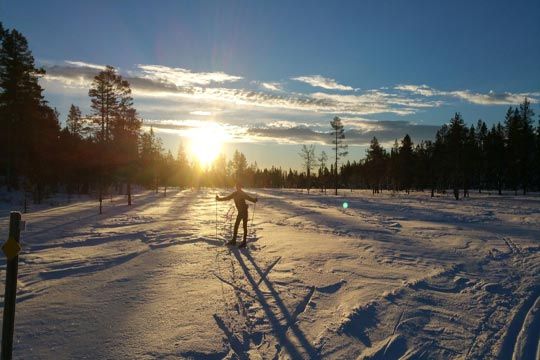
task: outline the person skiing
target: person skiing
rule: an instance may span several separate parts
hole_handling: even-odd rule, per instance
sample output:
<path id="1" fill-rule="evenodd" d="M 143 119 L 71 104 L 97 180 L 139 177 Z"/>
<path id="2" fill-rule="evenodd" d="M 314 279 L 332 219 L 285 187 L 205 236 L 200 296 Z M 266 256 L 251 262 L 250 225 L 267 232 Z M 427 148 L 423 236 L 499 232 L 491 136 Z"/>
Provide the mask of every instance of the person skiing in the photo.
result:
<path id="1" fill-rule="evenodd" d="M 236 191 L 227 196 L 223 197 L 216 195 L 216 201 L 227 201 L 233 199 L 238 212 L 234 227 L 234 234 L 232 239 L 226 243 L 229 245 L 235 245 L 240 221 L 244 222 L 243 223 L 243 228 L 244 232 L 243 237 L 243 241 L 239 245 L 240 249 L 246 247 L 247 232 L 248 212 L 248 206 L 245 200 L 255 203 L 259 200 L 256 197 L 254 198 L 250 196 L 242 190 L 242 186 L 240 182 L 236 182 Z"/>

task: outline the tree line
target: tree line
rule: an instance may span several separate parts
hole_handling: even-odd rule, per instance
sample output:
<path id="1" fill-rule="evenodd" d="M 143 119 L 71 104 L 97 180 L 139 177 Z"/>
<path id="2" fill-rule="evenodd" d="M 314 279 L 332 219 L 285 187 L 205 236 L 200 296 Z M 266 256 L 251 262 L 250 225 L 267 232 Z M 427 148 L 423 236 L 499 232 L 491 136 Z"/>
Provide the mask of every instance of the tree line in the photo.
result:
<path id="1" fill-rule="evenodd" d="M 423 140 L 415 145 L 408 133 L 400 141 L 396 139 L 389 151 L 381 145 L 376 137 L 372 139 L 363 159 L 343 162 L 343 158 L 348 155 L 343 124 L 340 118 L 336 117 L 330 122 L 329 143 L 333 145 L 331 155 L 323 151 L 317 154 L 315 145 L 302 145 L 299 154 L 303 167 L 302 171 L 277 167 L 258 169 L 255 163 L 248 167 L 243 154 L 237 152 L 227 168 L 224 158 L 218 161 L 221 165 L 211 169 L 205 186 L 222 186 L 233 183 L 233 178 L 244 178 L 247 186 L 260 187 L 281 187 L 305 189 L 309 192 L 314 186 L 325 193 L 328 188 L 333 188 L 335 195 L 338 188 L 359 189 L 371 189 L 374 195 L 384 190 L 409 192 L 429 190 L 432 197 L 437 193 L 446 193 L 449 189 L 456 198 L 469 197 L 471 189 L 478 191 L 494 191 L 501 195 L 503 190 L 511 190 L 517 195 L 519 190 L 523 195 L 532 190 L 540 190 L 540 118 L 535 126 L 534 113 L 529 100 L 525 98 L 518 106 L 508 108 L 503 121 L 493 124 L 490 129 L 482 119 L 468 126 L 459 112 L 436 132 L 434 140 Z M 229 181 L 215 182 L 220 178 Z M 216 177 L 216 172 L 222 175 Z"/>
<path id="2" fill-rule="evenodd" d="M 314 145 L 302 145 L 299 153 L 304 170 L 284 169 L 277 167 L 259 169 L 256 163 L 248 164 L 246 156 L 237 150 L 229 161 L 222 153 L 208 168 L 202 168 L 181 146 L 175 155 L 165 150 L 161 141 L 151 128 L 148 132 L 142 129 L 142 120 L 134 106 L 130 85 L 112 66 L 107 66 L 95 76 L 88 91 L 90 113 L 84 115 L 78 106 L 72 104 L 62 128 L 58 110 L 51 107 L 45 99 L 39 81 L 46 71 L 37 67 L 25 37 L 15 29 L 4 29 L 0 22 L 0 185 L 5 185 L 8 190 L 22 190 L 38 203 L 51 193 L 94 194 L 101 204 L 105 195 L 113 193 L 125 194 L 129 205 L 134 184 L 166 193 L 168 187 L 221 187 L 234 185 L 235 179 L 242 179 L 245 186 L 260 187 L 316 188 L 326 192 L 327 188 L 333 188 L 336 195 L 338 188 L 371 188 L 374 194 L 384 190 L 401 191 L 430 190 L 432 195 L 452 189 L 455 197 L 468 196 L 470 189 L 495 190 L 500 194 L 505 189 L 526 192 L 540 189 L 540 123 L 535 127 L 534 113 L 527 98 L 518 106 L 509 108 L 504 119 L 490 128 L 481 119 L 475 125 L 467 126 L 459 112 L 436 132 L 435 140 L 425 140 L 415 145 L 407 134 L 388 151 L 373 137 L 364 159 L 343 162 L 348 153 L 343 123 L 338 116 L 331 120 L 328 143 L 332 145 L 332 153 L 317 153 Z"/>
<path id="3" fill-rule="evenodd" d="M 384 189 L 398 191 L 422 190 L 429 189 L 432 197 L 437 192 L 444 192 L 450 188 L 455 198 L 459 199 L 461 189 L 463 197 L 468 197 L 471 189 L 475 189 L 480 192 L 484 190 L 493 190 L 502 195 L 502 189 L 512 189 L 516 195 L 520 189 L 524 195 L 532 189 L 536 190 L 540 189 L 540 122 L 534 127 L 534 113 L 528 100 L 524 99 L 520 105 L 507 110 L 503 123 L 499 122 L 489 129 L 484 121 L 480 120 L 474 125 L 467 126 L 459 112 L 437 131 L 434 141 L 426 140 L 414 145 L 408 134 L 400 142 L 396 140 L 389 152 L 382 148 L 376 138 L 372 140 L 363 160 L 346 164 L 340 169 L 343 185 L 349 187 L 369 187 L 375 193 Z"/>
<path id="4" fill-rule="evenodd" d="M 33 197 L 34 202 L 39 203 L 49 194 L 60 191 L 70 194 L 92 193 L 98 196 L 101 205 L 104 195 L 113 188 L 127 194 L 128 203 L 131 204 L 131 187 L 134 183 L 156 188 L 163 178 L 166 184 L 173 175 L 172 170 L 179 160 L 173 158 L 172 153 L 164 151 L 161 141 L 152 130 L 145 132 L 141 130 L 142 120 L 133 105 L 130 85 L 112 66 L 107 66 L 95 76 L 88 91 L 91 113 L 83 114 L 78 106 L 71 105 L 64 127 L 61 126 L 58 110 L 52 108 L 44 98 L 39 79 L 45 75 L 45 70 L 37 67 L 25 37 L 15 29 L 6 29 L 0 24 L 0 185 L 5 185 L 8 190 L 21 190 Z"/>

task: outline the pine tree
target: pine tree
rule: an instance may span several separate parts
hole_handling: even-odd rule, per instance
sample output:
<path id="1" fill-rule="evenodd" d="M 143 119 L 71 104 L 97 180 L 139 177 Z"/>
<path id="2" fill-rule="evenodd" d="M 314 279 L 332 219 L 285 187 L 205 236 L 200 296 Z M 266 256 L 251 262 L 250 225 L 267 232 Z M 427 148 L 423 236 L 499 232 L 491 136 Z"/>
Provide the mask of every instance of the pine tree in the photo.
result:
<path id="1" fill-rule="evenodd" d="M 35 66 L 34 60 L 26 39 L 18 30 L 7 30 L 0 26 L 0 36 L 1 42 L 0 55 L 0 163 L 5 172 L 8 188 L 18 187 L 20 175 L 25 175 L 27 183 L 32 182 L 35 190 L 34 199 L 39 202 L 43 196 L 46 183 L 53 183 L 55 174 L 54 169 L 56 162 L 55 153 L 51 152 L 58 144 L 58 137 L 60 129 L 56 111 L 50 108 L 44 100 L 42 94 L 43 90 L 38 82 L 39 78 L 45 74 L 44 70 Z"/>
<path id="2" fill-rule="evenodd" d="M 94 123 L 99 126 L 96 130 L 96 136 L 100 143 L 105 143 L 111 140 L 111 129 L 114 125 L 115 114 L 116 116 L 123 106 L 129 108 L 131 100 L 129 84 L 118 75 L 114 67 L 108 65 L 104 70 L 100 71 L 98 75 L 95 76 L 88 94 L 91 99 L 91 106 Z"/>
<path id="3" fill-rule="evenodd" d="M 244 177 L 246 173 L 247 167 L 248 166 L 247 161 L 245 155 L 237 150 L 236 149 L 233 155 L 232 164 L 233 173 L 235 178 L 235 181 L 241 181 Z"/>
<path id="4" fill-rule="evenodd" d="M 117 171 L 121 180 L 126 183 L 128 201 L 128 205 L 131 205 L 131 188 L 136 172 L 136 165 L 138 157 L 138 143 L 142 121 L 139 117 L 135 109 L 130 106 L 122 106 L 115 116 L 116 118 L 113 129 L 116 160 L 115 162 Z"/>
<path id="5" fill-rule="evenodd" d="M 91 99 L 91 105 L 93 121 L 97 126 L 94 133 L 95 138 L 100 145 L 99 157 L 101 163 L 99 189 L 100 215 L 101 214 L 104 182 L 107 176 L 113 174 L 106 174 L 106 169 L 115 166 L 115 162 L 122 161 L 117 155 L 126 155 L 117 153 L 111 145 L 115 135 L 120 136 L 121 131 L 137 124 L 135 112 L 132 106 L 131 90 L 128 82 L 121 77 L 112 66 L 107 66 L 95 76 L 88 94 Z M 127 124 L 130 120 L 132 124 Z"/>
<path id="6" fill-rule="evenodd" d="M 348 155 L 347 146 L 344 142 L 345 137 L 344 130 L 341 119 L 336 116 L 330 123 L 332 129 L 331 133 L 332 137 L 332 144 L 334 145 L 333 149 L 335 153 L 334 171 L 334 175 L 335 195 L 337 195 L 338 185 L 338 162 L 340 158 Z"/>
<path id="7" fill-rule="evenodd" d="M 83 137 L 83 121 L 81 111 L 79 107 L 72 104 L 69 110 L 68 115 L 66 121 L 66 125 L 69 132 L 74 135 L 79 137 Z"/>

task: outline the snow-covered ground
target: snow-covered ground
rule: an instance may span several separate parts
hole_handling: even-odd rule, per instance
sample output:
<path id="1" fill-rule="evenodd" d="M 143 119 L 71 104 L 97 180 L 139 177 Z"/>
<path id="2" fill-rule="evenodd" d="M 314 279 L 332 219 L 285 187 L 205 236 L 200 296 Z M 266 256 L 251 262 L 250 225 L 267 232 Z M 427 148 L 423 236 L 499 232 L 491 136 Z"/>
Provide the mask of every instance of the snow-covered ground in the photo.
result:
<path id="1" fill-rule="evenodd" d="M 97 215 L 96 201 L 80 201 L 67 206 L 39 209 L 23 216 L 28 228 L 22 235 L 24 250 L 20 259 L 14 354 L 19 359 L 105 359 L 248 358 L 473 359 L 539 359 L 540 309 L 540 196 L 493 196 L 471 193 L 471 198 L 455 202 L 450 196 L 430 198 L 428 193 L 370 195 L 370 191 L 341 191 L 339 196 L 300 193 L 292 190 L 256 190 L 258 198 L 247 250 L 225 247 L 235 213 L 231 203 L 217 203 L 213 200 L 217 190 L 170 191 L 166 197 L 148 192 L 137 195 L 131 208 L 120 198 L 105 202 L 104 215 Z M 7 210 L 0 219 L 0 236 L 7 237 Z M 4 280 L 5 262 L 2 256 L 0 279 Z"/>

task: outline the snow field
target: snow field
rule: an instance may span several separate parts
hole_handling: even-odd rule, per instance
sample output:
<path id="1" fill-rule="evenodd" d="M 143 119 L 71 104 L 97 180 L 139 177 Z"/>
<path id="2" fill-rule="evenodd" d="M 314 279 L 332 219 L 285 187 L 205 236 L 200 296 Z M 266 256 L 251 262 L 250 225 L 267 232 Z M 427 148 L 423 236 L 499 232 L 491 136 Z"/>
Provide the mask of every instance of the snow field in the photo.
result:
<path id="1" fill-rule="evenodd" d="M 132 208 L 121 198 L 105 202 L 104 215 L 97 215 L 97 203 L 87 201 L 31 212 L 23 217 L 29 224 L 22 236 L 24 248 L 20 260 L 14 355 L 20 358 L 38 359 L 105 358 L 109 359 L 230 358 L 263 358 L 455 359 L 476 358 L 507 359 L 534 359 L 538 357 L 540 271 L 540 198 L 471 194 L 471 198 L 457 202 L 448 197 L 429 198 L 429 193 L 371 195 L 368 191 L 340 191 L 340 196 L 301 193 L 293 190 L 254 190 L 259 197 L 252 226 L 253 207 L 249 207 L 249 248 L 245 250 L 222 246 L 230 236 L 235 213 L 231 203 L 215 203 L 214 196 L 219 190 L 168 191 L 168 197 L 147 192 L 136 195 Z M 0 219 L 0 232 L 7 235 L 7 210 Z"/>

